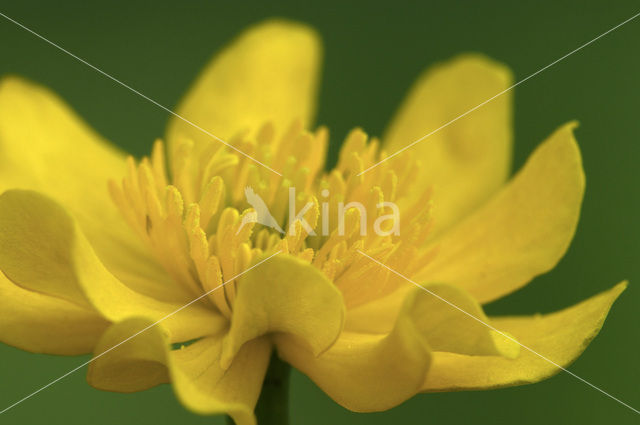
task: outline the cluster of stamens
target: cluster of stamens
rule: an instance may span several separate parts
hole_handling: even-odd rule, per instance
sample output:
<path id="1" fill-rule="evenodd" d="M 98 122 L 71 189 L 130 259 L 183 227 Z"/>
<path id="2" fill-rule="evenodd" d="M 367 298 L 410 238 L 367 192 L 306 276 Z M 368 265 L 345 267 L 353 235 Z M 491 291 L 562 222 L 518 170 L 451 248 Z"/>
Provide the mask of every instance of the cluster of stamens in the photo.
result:
<path id="1" fill-rule="evenodd" d="M 165 148 L 161 141 L 155 142 L 151 156 L 136 163 L 132 157 L 128 161 L 128 171 L 121 183 L 110 182 L 110 193 L 123 216 L 174 280 L 196 296 L 223 285 L 223 290 L 212 291 L 208 298 L 219 311 L 230 318 L 239 281 L 236 277 L 261 257 L 278 252 L 294 256 L 317 267 L 342 291 L 347 307 L 353 307 L 390 293 L 403 283 L 399 277 L 378 266 L 358 252 L 364 252 L 409 277 L 426 265 L 431 254 L 420 249 L 428 233 L 431 215 L 430 191 L 425 191 L 416 198 L 412 188 L 419 164 L 406 155 L 384 163 L 365 173 L 361 172 L 385 157 L 376 139 L 369 141 L 365 133 L 356 128 L 348 135 L 340 154 L 337 166 L 330 173 L 323 170 L 328 143 L 328 131 L 323 127 L 314 132 L 305 131 L 299 123 L 293 123 L 285 133 L 277 136 L 274 126 L 268 122 L 254 135 L 242 132 L 228 142 L 244 155 L 213 140 L 206 146 L 196 146 L 187 139 L 172 147 L 171 178 L 165 159 Z M 275 224 L 271 227 L 256 223 L 254 210 L 246 193 L 257 196 L 266 206 Z M 305 211 L 293 221 L 292 211 Z M 279 171 L 279 175 L 260 164 Z"/>

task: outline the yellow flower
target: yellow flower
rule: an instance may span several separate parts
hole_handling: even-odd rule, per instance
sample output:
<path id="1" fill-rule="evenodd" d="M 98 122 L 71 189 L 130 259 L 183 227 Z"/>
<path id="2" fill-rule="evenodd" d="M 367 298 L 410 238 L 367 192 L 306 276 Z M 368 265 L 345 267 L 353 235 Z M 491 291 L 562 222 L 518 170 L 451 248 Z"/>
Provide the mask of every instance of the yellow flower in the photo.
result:
<path id="1" fill-rule="evenodd" d="M 486 317 L 481 305 L 511 293 L 554 266 L 564 254 L 576 229 L 584 187 L 583 166 L 571 123 L 562 126 L 544 141 L 510 182 L 511 104 L 509 92 L 399 155 L 363 173 L 379 161 L 511 85 L 511 73 L 501 65 L 479 55 L 464 55 L 434 68 L 419 79 L 380 142 L 356 128 L 347 137 L 334 170 L 323 171 L 329 133 L 323 127 L 311 131 L 320 56 L 319 38 L 307 26 L 273 20 L 251 28 L 214 59 L 176 110 L 191 123 L 172 116 L 166 135 L 168 170 L 163 142 L 157 141 L 150 156 L 137 163 L 99 137 L 48 90 L 16 78 L 5 78 L 0 85 L 0 304 L 0 340 L 28 351 L 70 355 L 92 352 L 98 356 L 89 366 L 88 381 L 97 388 L 124 392 L 137 391 L 170 381 L 183 404 L 199 414 L 228 413 L 240 424 L 255 423 L 253 412 L 272 351 L 310 377 L 339 404 L 356 411 L 381 411 L 395 406 L 419 392 L 494 388 L 540 381 L 559 371 L 557 367 L 473 318 L 481 320 L 564 367 L 573 361 L 597 333 L 612 303 L 625 287 L 625 282 L 567 309 L 552 314 L 521 317 Z M 277 226 L 258 225 L 246 193 L 263 200 Z M 305 210 L 288 228 L 290 188 L 295 188 L 294 211 Z M 401 274 L 464 310 L 467 315 L 409 283 Z M 401 215 L 389 220 L 390 208 L 380 202 L 397 204 Z M 208 290 L 212 293 L 185 308 L 180 308 Z M 100 354 L 133 335 L 137 335 L 105 355 Z M 230 142 L 231 149 L 206 132 Z M 339 209 L 351 201 L 360 207 Z"/>

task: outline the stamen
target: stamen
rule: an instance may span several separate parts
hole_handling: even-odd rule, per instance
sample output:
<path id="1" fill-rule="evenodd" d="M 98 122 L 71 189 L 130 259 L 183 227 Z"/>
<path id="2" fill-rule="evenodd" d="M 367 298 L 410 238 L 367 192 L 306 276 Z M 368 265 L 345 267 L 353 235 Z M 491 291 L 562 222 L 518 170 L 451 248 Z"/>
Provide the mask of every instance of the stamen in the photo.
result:
<path id="1" fill-rule="evenodd" d="M 435 251 L 426 252 L 419 250 L 428 234 L 431 220 L 431 195 L 428 190 L 418 198 L 412 197 L 410 186 L 417 170 L 417 162 L 409 156 L 400 155 L 396 161 L 384 163 L 362 176 L 357 174 L 387 156 L 376 140 L 368 141 L 368 135 L 358 128 L 350 132 L 342 148 L 336 168 L 328 173 L 323 172 L 328 143 L 328 130 L 323 127 L 314 132 L 305 131 L 298 120 L 281 133 L 270 121 L 253 134 L 247 130 L 230 139 L 234 144 L 271 167 L 280 171 L 282 176 L 267 172 L 252 161 L 224 147 L 212 144 L 198 150 L 198 157 L 194 155 L 193 142 L 185 139 L 178 142 L 171 159 L 172 177 L 167 171 L 164 144 L 159 140 L 154 143 L 150 158 L 144 158 L 137 164 L 131 157 L 127 161 L 127 173 L 121 183 L 109 182 L 110 194 L 126 221 L 146 244 L 173 280 L 197 295 L 225 284 L 222 290 L 213 291 L 207 300 L 226 317 L 231 317 L 237 288 L 243 279 L 225 282 L 247 269 L 258 256 L 280 251 L 295 256 L 321 270 L 343 292 L 347 306 L 355 306 L 392 292 L 399 286 L 397 279 L 359 254 L 359 249 L 406 275 L 417 272 L 435 255 Z M 248 194 L 260 199 L 277 225 L 272 228 L 258 223 L 253 201 Z M 401 216 L 396 218 L 386 201 L 401 205 Z M 289 207 L 290 189 L 295 189 L 294 214 Z M 298 222 L 293 217 L 310 205 Z M 361 205 L 361 208 L 349 207 L 350 203 Z M 392 231 L 401 225 L 400 232 Z"/>

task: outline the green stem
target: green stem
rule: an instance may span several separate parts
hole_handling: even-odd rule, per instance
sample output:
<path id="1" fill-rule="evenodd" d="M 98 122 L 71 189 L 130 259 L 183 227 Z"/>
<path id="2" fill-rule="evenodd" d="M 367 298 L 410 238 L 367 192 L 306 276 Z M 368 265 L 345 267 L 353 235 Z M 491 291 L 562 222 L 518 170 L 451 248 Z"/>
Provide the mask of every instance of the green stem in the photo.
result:
<path id="1" fill-rule="evenodd" d="M 255 409 L 255 413 L 257 417 L 258 425 L 289 425 L 289 384 L 290 366 L 278 358 L 277 354 L 274 352 L 271 358 L 270 363 L 263 384 L 261 393 Z M 233 425 L 233 419 L 227 418 L 228 424 Z"/>

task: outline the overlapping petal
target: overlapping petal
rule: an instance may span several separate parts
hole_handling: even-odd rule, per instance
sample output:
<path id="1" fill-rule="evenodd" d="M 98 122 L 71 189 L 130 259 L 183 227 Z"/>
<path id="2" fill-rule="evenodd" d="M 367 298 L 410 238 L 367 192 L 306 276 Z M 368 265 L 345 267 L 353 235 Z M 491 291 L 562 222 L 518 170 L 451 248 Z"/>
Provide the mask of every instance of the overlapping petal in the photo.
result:
<path id="1" fill-rule="evenodd" d="M 488 199 L 504 182 L 509 175 L 512 150 L 512 109 L 511 92 L 507 92 L 442 129 L 443 126 L 508 88 L 512 82 L 511 73 L 506 67 L 480 55 L 468 54 L 430 69 L 418 79 L 392 121 L 383 140 L 385 149 L 390 153 L 394 153 L 426 135 L 433 132 L 429 137 L 411 147 L 411 154 L 417 156 L 422 163 L 419 179 L 421 186 L 434 185 L 435 215 L 434 235 L 443 231 Z"/>
<path id="2" fill-rule="evenodd" d="M 411 319 L 405 315 L 400 315 L 393 328 L 388 334 L 374 334 L 344 331 L 330 349 L 318 356 L 314 355 L 310 350 L 286 335 L 277 335 L 276 340 L 279 355 L 286 361 L 307 375 L 324 391 L 338 403 L 351 410 L 361 412 L 382 411 L 398 405 L 412 396 L 417 392 L 429 368 L 431 357 L 430 350 Z"/>
<path id="3" fill-rule="evenodd" d="M 154 320 L 159 320 L 170 314 L 165 323 L 174 341 L 181 341 L 215 333 L 226 325 L 226 320 L 202 302 L 196 303 L 187 308 L 176 312 L 184 304 L 179 301 L 164 302 L 136 292 L 118 281 L 101 263 L 72 217 L 56 202 L 36 192 L 20 190 L 9 190 L 0 195 L 0 270 L 15 283 L 27 289 L 63 298 L 86 308 L 93 308 L 109 321 L 116 322 L 132 316 L 144 316 Z"/>
<path id="4" fill-rule="evenodd" d="M 96 358 L 90 365 L 88 376 L 89 383 L 99 389 L 122 392 L 137 391 L 171 381 L 175 392 L 184 405 L 201 414 L 230 414 L 237 425 L 252 425 L 256 423 L 253 412 L 267 367 L 272 345 L 264 338 L 258 338 L 244 345 L 234 358 L 228 369 L 221 368 L 220 361 L 222 342 L 220 336 L 206 337 L 176 350 L 170 350 L 169 341 L 161 326 L 151 326 L 153 322 L 140 318 L 132 318 L 113 325 L 103 336 L 95 351 Z"/>
<path id="5" fill-rule="evenodd" d="M 104 390 L 127 393 L 145 390 L 170 381 L 167 365 L 170 346 L 166 331 L 161 324 L 153 326 L 154 322 L 144 318 L 133 317 L 111 325 L 101 337 L 93 352 L 94 357 L 89 365 L 87 376 L 88 382 L 96 388 Z"/>
<path id="6" fill-rule="evenodd" d="M 518 356 L 521 347 L 516 343 L 490 327 L 494 327 L 476 300 L 464 291 L 452 285 L 440 284 L 424 285 L 425 291 L 415 287 L 405 300 L 404 313 L 409 316 L 423 337 L 434 351 L 441 351 L 458 353 L 476 356 L 496 355 L 513 358 Z"/>
<path id="7" fill-rule="evenodd" d="M 33 291 L 27 290 L 16 285 L 0 272 L 0 341 L 30 352 L 64 355 L 76 355 L 91 352 L 101 334 L 109 324 L 96 312 L 60 298 Z"/>
<path id="8" fill-rule="evenodd" d="M 161 292 L 171 287 L 166 276 L 126 225 L 110 198 L 107 189 L 107 180 L 124 176 L 125 164 L 125 155 L 96 133 L 75 114 L 65 103 L 49 90 L 16 77 L 5 77 L 0 83 L 0 192 L 10 188 L 33 189 L 44 193 L 61 203 L 76 217 L 83 231 L 109 270 L 132 287 Z"/>
<path id="9" fill-rule="evenodd" d="M 496 331 L 490 327 L 495 328 L 478 303 L 470 294 L 455 286 L 444 284 L 424 284 L 423 289 L 414 287 L 413 283 L 406 281 L 407 288 L 401 288 L 394 294 L 349 311 L 345 327 L 348 331 L 372 333 L 386 333 L 391 331 L 399 315 L 407 315 L 413 322 L 420 334 L 434 351 L 442 351 L 475 355 L 498 355 L 511 358 L 519 354 L 519 344 L 500 334 L 501 330 Z"/>
<path id="10" fill-rule="evenodd" d="M 452 286 L 439 284 L 426 286 L 431 293 L 426 293 L 417 288 L 404 300 L 400 313 L 390 320 L 384 333 L 368 332 L 365 328 L 366 319 L 362 320 L 360 330 L 346 330 L 329 350 L 317 357 L 311 351 L 286 336 L 278 336 L 275 341 L 281 357 L 305 373 L 330 396 L 343 406 L 356 411 L 373 411 L 389 409 L 417 393 L 416 383 L 427 376 L 432 350 L 444 350 L 479 356 L 484 355 L 514 357 L 518 355 L 519 345 L 495 332 L 484 324 L 489 321 L 478 304 L 467 294 Z M 373 311 L 370 320 L 379 320 Z"/>
<path id="11" fill-rule="evenodd" d="M 485 205 L 435 242 L 438 246 L 439 253 L 424 271 L 416 276 L 419 281 L 439 281 L 457 285 L 468 291 L 482 303 L 492 301 L 518 289 L 527 283 L 534 277 L 553 268 L 565 253 L 575 232 L 579 216 L 585 183 L 580 152 L 573 134 L 576 123 L 570 123 L 561 127 L 536 149 L 522 169 L 509 184 Z"/>
<path id="12" fill-rule="evenodd" d="M 623 282 L 608 290 L 566 309 L 551 314 L 526 317 L 492 318 L 492 324 L 510 333 L 522 344 L 539 354 L 539 356 L 523 347 L 520 356 L 515 359 L 508 359 L 497 357 L 480 357 L 449 353 L 434 352 L 433 364 L 422 388 L 423 391 L 442 391 L 487 389 L 538 382 L 560 371 L 558 367 L 547 360 L 565 368 L 579 356 L 599 331 L 613 303 L 625 288 L 627 283 Z"/>

